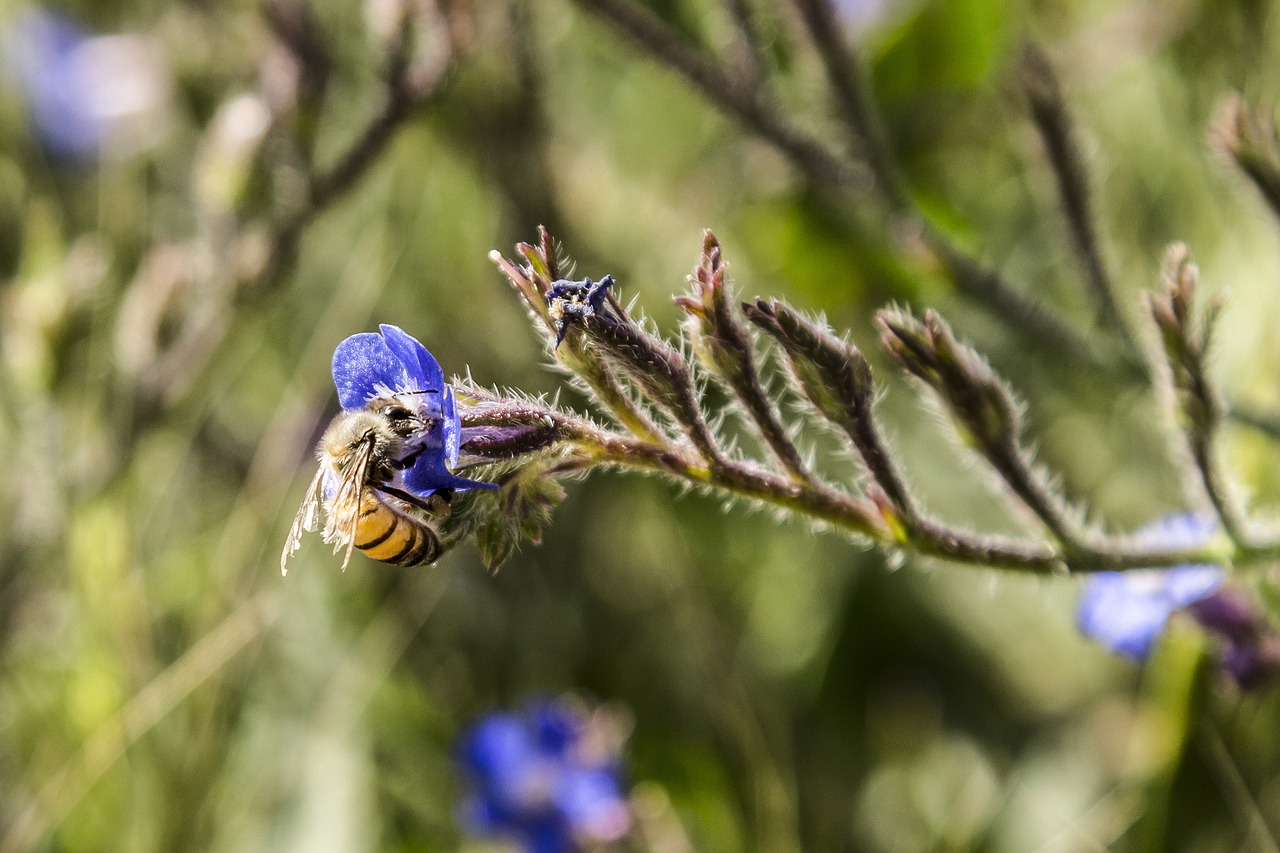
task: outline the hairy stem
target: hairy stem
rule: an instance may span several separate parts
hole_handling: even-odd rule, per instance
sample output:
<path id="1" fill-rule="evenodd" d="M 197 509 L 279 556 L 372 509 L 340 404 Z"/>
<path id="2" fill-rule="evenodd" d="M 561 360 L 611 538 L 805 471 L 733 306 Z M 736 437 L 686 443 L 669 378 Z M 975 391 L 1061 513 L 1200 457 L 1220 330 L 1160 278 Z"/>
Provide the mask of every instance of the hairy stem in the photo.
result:
<path id="1" fill-rule="evenodd" d="M 561 440 L 573 448 L 572 457 L 580 462 L 574 471 L 600 465 L 668 475 L 691 485 L 785 509 L 797 515 L 819 521 L 889 549 L 900 549 L 961 564 L 999 568 L 1036 574 L 1079 573 L 1167 567 L 1200 563 L 1233 563 L 1243 565 L 1266 562 L 1280 557 L 1280 543 L 1245 549 L 1225 548 L 1219 543 L 1179 549 L 1153 549 L 1113 540 L 1098 541 L 1069 554 L 1048 544 L 981 535 L 928 518 L 917 517 L 905 538 L 888 527 L 873 502 L 821 484 L 802 484 L 752 464 L 729 460 L 709 467 L 685 448 L 643 440 L 603 429 L 580 417 L 548 409 Z"/>
<path id="2" fill-rule="evenodd" d="M 1074 245 L 1081 262 L 1100 320 L 1124 345 L 1132 357 L 1137 357 L 1138 347 L 1116 297 L 1115 287 L 1106 267 L 1092 199 L 1092 188 L 1084 158 L 1077 143 L 1075 130 L 1055 74 L 1046 56 L 1036 46 L 1028 45 L 1025 49 L 1019 75 L 1035 127 L 1045 147 Z"/>

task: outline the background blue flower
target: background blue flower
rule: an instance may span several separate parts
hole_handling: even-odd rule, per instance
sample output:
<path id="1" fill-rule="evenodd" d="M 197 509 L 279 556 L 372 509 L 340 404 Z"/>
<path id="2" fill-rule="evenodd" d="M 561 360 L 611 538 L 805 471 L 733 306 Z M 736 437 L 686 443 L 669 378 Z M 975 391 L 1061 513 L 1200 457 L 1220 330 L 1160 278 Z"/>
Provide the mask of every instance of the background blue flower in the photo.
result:
<path id="1" fill-rule="evenodd" d="M 102 154 L 125 154 L 149 146 L 159 139 L 166 125 L 170 82 L 165 68 L 144 38 L 136 35 L 93 36 L 69 18 L 45 9 L 29 9 L 15 16 L 3 33 L 5 68 L 24 98 L 35 137 L 51 154 L 64 161 L 95 162 Z"/>
<path id="2" fill-rule="evenodd" d="M 630 815 L 620 784 L 617 742 L 601 734 L 599 721 L 574 704 L 544 701 L 531 704 L 521 713 L 494 713 L 478 721 L 460 742 L 460 761 L 472 785 L 462 804 L 461 815 L 465 828 L 476 833 L 508 836 L 516 840 L 524 850 L 540 853 L 559 853 L 578 850 L 582 844 L 617 840 L 630 829 Z"/>
<path id="3" fill-rule="evenodd" d="M 1116 652 L 1145 660 L 1173 611 L 1187 607 L 1214 593 L 1224 581 L 1224 571 L 1215 565 L 1187 565 L 1165 570 L 1102 572 L 1089 577 L 1078 607 L 1078 624 L 1083 633 Z M 1143 528 L 1136 537 L 1139 542 L 1159 547 L 1176 548 L 1201 544 L 1212 536 L 1216 529 L 1211 520 L 1199 515 L 1180 515 L 1167 518 Z"/>
<path id="4" fill-rule="evenodd" d="M 1081 631 L 1114 651 L 1140 659 L 1146 658 L 1173 611 L 1190 605 L 1213 593 L 1223 582 L 1223 571 L 1216 566 L 1192 565 L 1161 571 L 1135 571 L 1100 573 L 1090 578 L 1079 605 L 1078 620 Z"/>
<path id="5" fill-rule="evenodd" d="M 77 50 L 90 36 L 69 19 L 46 12 L 28 12 L 19 18 L 6 34 L 5 45 L 11 71 L 21 85 L 36 135 L 54 154 L 76 159 L 90 159 L 96 155 L 105 134 L 105 126 L 93 109 L 82 68 L 74 61 Z"/>

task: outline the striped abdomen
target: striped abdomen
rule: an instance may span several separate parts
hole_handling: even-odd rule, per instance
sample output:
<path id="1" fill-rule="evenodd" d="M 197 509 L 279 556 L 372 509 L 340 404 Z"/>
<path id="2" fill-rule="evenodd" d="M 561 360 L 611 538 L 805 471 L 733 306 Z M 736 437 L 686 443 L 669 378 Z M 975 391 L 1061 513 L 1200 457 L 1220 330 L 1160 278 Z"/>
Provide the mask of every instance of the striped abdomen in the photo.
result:
<path id="1" fill-rule="evenodd" d="M 400 566 L 415 566 L 433 562 L 440 556 L 440 542 L 435 532 L 422 521 L 386 501 L 371 488 L 366 487 L 363 491 L 360 512 L 356 525 L 355 547 L 373 559 Z"/>

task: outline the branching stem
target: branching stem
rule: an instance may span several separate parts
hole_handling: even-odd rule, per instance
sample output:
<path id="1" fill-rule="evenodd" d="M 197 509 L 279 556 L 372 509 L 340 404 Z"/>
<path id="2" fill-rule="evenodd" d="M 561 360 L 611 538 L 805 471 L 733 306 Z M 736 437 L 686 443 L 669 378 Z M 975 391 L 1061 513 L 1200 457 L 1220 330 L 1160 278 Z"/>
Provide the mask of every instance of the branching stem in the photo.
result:
<path id="1" fill-rule="evenodd" d="M 891 171 L 883 160 L 880 174 L 859 161 L 841 157 L 817 139 L 796 126 L 754 88 L 739 86 L 721 64 L 694 48 L 652 14 L 625 0 L 573 0 L 578 6 L 596 16 L 638 45 L 643 51 L 684 78 L 712 104 L 784 154 L 796 167 L 818 185 L 860 193 L 865 192 L 869 170 L 873 184 L 885 189 Z M 1047 347 L 1076 361 L 1102 366 L 1081 334 L 1035 300 L 1017 290 L 995 272 L 958 248 L 913 206 L 900 212 L 907 230 L 917 234 L 944 267 L 961 293 L 986 307 L 1009 327 L 1037 346 Z"/>
<path id="2" fill-rule="evenodd" d="M 1245 566 L 1280 558 L 1280 544 L 1239 548 L 1217 542 L 1189 548 L 1167 549 L 1136 547 L 1124 541 L 1096 540 L 1069 552 L 1044 543 L 980 535 L 916 514 L 903 537 L 900 530 L 889 529 L 875 503 L 822 483 L 800 483 L 747 461 L 723 460 L 710 466 L 686 448 L 667 441 L 652 441 L 618 433 L 572 414 L 547 408 L 541 413 L 550 419 L 568 454 L 568 471 L 587 471 L 600 465 L 663 474 L 702 488 L 784 509 L 802 517 L 832 525 L 869 543 L 968 565 L 998 568 L 1035 574 L 1084 573 L 1211 563 Z M 462 421 L 465 428 L 491 419 L 491 414 L 480 414 L 473 424 L 465 408 Z"/>
<path id="3" fill-rule="evenodd" d="M 1025 48 L 1020 70 L 1022 87 L 1027 99 L 1033 123 L 1045 147 L 1074 245 L 1079 258 L 1101 322 L 1125 347 L 1131 358 L 1136 359 L 1139 349 L 1116 296 L 1115 287 L 1106 265 L 1092 197 L 1092 189 L 1087 168 L 1076 138 L 1076 132 L 1053 69 L 1047 57 L 1035 46 Z"/>

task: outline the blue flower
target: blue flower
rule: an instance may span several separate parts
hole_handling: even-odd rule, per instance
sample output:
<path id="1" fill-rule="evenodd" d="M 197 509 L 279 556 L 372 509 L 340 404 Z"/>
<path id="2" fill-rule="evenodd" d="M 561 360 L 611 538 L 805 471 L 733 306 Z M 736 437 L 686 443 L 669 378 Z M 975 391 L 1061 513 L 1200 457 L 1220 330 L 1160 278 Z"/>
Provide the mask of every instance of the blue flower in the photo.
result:
<path id="1" fill-rule="evenodd" d="M 51 154 L 64 160 L 94 161 L 103 153 L 121 155 L 154 143 L 164 128 L 169 86 L 166 69 L 146 40 L 134 35 L 92 36 L 68 18 L 43 10 L 21 12 L 5 29 L 3 43 L 7 70 L 21 90 L 35 135 Z"/>
<path id="2" fill-rule="evenodd" d="M 33 12 L 19 18 L 11 28 L 6 37 L 11 69 L 22 85 L 37 135 L 55 154 L 76 158 L 91 158 L 96 155 L 102 136 L 101 125 L 84 106 L 78 71 L 72 59 L 77 48 L 87 40 L 88 35 L 68 19 L 45 12 Z"/>
<path id="3" fill-rule="evenodd" d="M 461 436 L 461 427 L 452 386 L 446 384 L 441 366 L 421 343 L 395 325 L 380 325 L 380 334 L 362 333 L 345 338 L 334 351 L 332 372 L 340 403 L 347 410 L 363 409 L 373 400 L 394 394 L 415 399 L 418 413 L 431 425 L 415 444 L 423 450 L 414 463 L 401 474 L 397 485 L 424 498 L 439 490 L 460 491 L 475 488 L 495 488 L 492 484 L 456 476 L 451 469 L 457 465 Z"/>
<path id="4" fill-rule="evenodd" d="M 607 715 L 593 714 L 567 702 L 536 702 L 520 713 L 494 713 L 480 720 L 465 735 L 460 744 L 460 760 L 472 783 L 462 805 L 462 820 L 470 831 L 513 838 L 529 853 L 570 853 L 586 845 L 616 840 L 630 831 L 631 819 L 619 782 L 618 737 L 611 737 Z"/>
<path id="5" fill-rule="evenodd" d="M 1143 570 L 1099 573 L 1090 577 L 1079 604 L 1078 621 L 1081 632 L 1116 652 L 1140 659 L 1145 659 L 1174 611 L 1188 607 L 1213 594 L 1223 584 L 1224 572 L 1218 565 L 1196 564 L 1161 570 Z M 1189 547 L 1204 544 L 1217 530 L 1211 521 L 1202 516 L 1185 515 L 1167 518 L 1140 531 L 1138 539 L 1163 548 Z"/>

